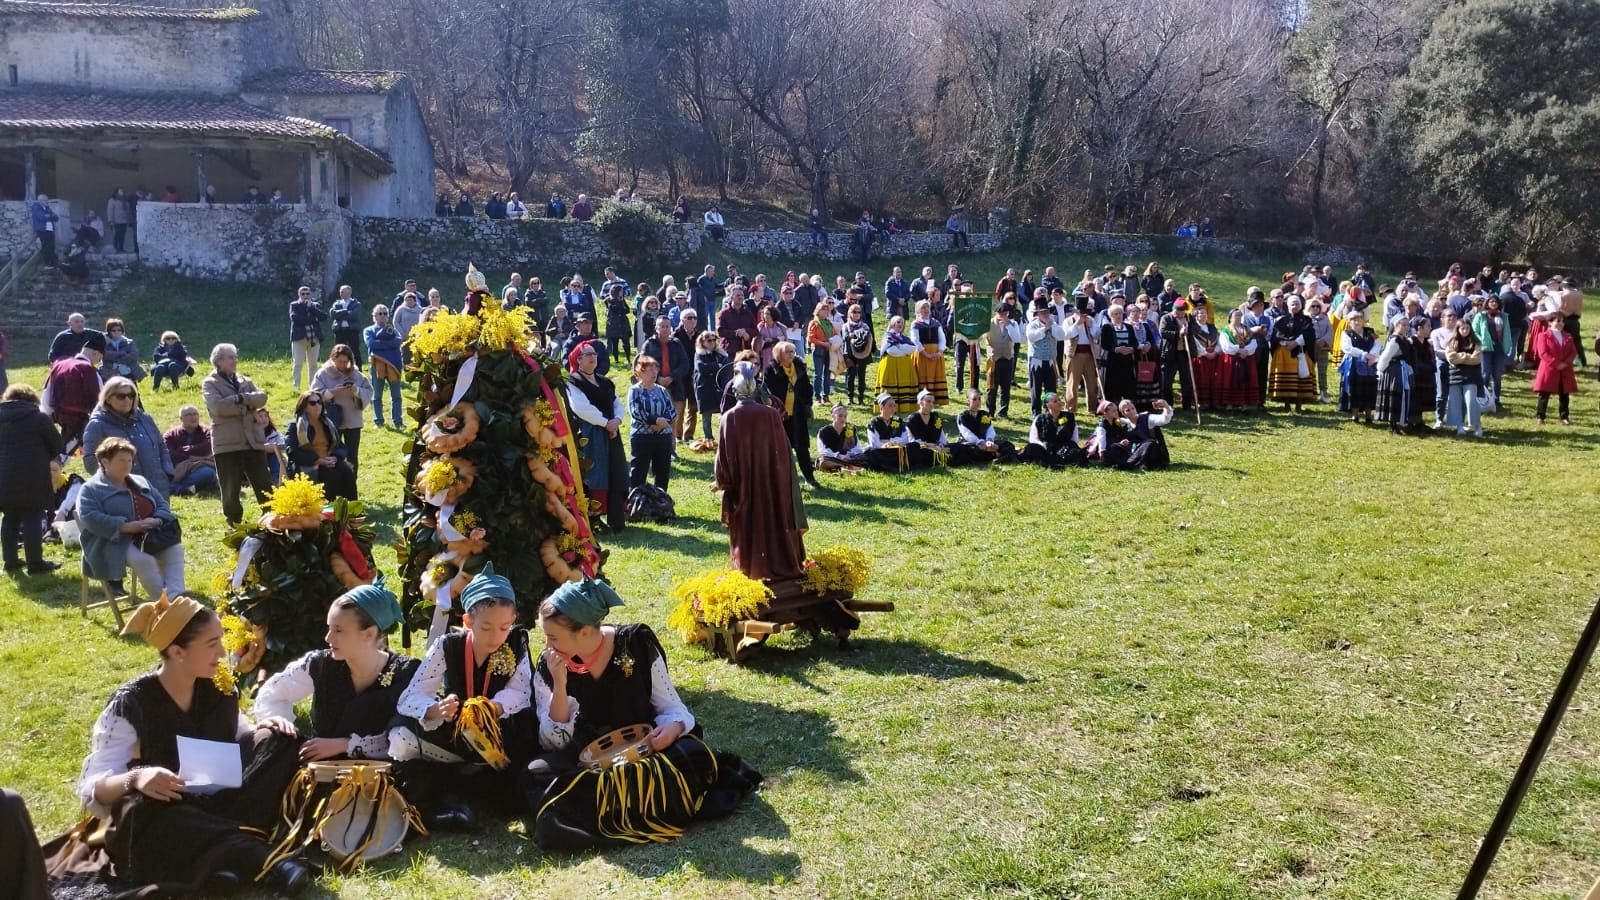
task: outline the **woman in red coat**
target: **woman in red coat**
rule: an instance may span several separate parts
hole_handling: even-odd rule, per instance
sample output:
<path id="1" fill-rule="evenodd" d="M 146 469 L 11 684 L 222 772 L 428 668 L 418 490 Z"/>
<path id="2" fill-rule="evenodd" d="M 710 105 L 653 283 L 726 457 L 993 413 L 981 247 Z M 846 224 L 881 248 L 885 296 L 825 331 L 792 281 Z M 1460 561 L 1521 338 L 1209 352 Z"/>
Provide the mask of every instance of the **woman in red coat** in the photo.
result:
<path id="1" fill-rule="evenodd" d="M 1549 397 L 1553 392 L 1559 396 L 1558 409 L 1561 424 L 1569 425 L 1569 396 L 1578 389 L 1574 365 L 1577 355 L 1576 341 L 1564 332 L 1564 316 L 1557 310 L 1549 315 L 1549 327 L 1535 338 L 1534 344 L 1538 360 L 1538 367 L 1531 386 L 1538 395 L 1536 418 L 1539 424 L 1544 424 Z"/>

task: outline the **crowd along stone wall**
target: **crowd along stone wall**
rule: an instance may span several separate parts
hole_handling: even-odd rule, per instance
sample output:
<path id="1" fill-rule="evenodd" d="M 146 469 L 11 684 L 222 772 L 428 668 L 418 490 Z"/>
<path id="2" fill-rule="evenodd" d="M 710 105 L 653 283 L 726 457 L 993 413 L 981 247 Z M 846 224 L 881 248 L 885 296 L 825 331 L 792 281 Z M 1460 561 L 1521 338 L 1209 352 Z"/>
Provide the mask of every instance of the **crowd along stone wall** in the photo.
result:
<path id="1" fill-rule="evenodd" d="M 814 249 L 810 232 L 730 230 L 726 233 L 723 243 L 729 250 L 744 255 L 766 258 L 788 258 L 808 256 L 837 261 L 853 260 L 851 232 L 828 232 L 827 249 Z M 875 245 L 872 255 L 886 258 L 923 257 L 952 252 L 950 236 L 944 232 L 926 233 L 901 232 L 888 243 Z M 986 252 L 999 249 L 1005 242 L 1004 232 L 969 234 L 970 252 Z"/>
<path id="2" fill-rule="evenodd" d="M 139 204 L 139 251 L 142 264 L 196 279 L 269 284 L 284 288 L 305 284 L 323 292 L 331 292 L 351 258 L 353 244 L 351 233 L 354 216 L 344 209 L 309 210 L 297 205 L 224 205 L 149 203 Z"/>

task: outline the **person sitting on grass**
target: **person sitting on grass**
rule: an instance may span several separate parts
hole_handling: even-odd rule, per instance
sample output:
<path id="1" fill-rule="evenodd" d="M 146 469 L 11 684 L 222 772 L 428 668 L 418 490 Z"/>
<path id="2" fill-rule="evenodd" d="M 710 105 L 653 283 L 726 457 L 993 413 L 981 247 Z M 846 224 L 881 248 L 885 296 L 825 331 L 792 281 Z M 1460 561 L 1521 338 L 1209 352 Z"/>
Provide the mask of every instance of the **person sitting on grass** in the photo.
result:
<path id="1" fill-rule="evenodd" d="M 845 402 L 839 402 L 832 405 L 830 412 L 830 421 L 819 429 L 816 438 L 816 471 L 821 472 L 842 472 L 851 474 L 859 472 L 867 461 L 867 447 L 860 441 L 855 427 L 847 423 L 849 408 Z"/>
<path id="2" fill-rule="evenodd" d="M 267 729 L 256 730 L 240 713 L 237 694 L 219 690 L 213 680 L 226 653 L 222 645 L 223 630 L 218 615 L 185 595 L 144 603 L 134 610 L 121 634 L 141 638 L 160 654 L 156 668 L 119 687 L 93 725 L 91 750 L 84 761 L 78 784 L 78 799 L 113 836 L 100 851 L 125 887 L 154 886 L 155 892 L 137 891 L 137 896 L 217 896 L 232 893 L 255 879 L 270 892 L 287 896 L 304 892 L 316 874 L 296 853 L 274 863 L 266 836 L 277 822 L 283 796 L 299 766 L 291 739 Z M 191 790 L 180 775 L 180 737 L 239 746 L 243 771 L 243 786 L 207 794 Z"/>
<path id="3" fill-rule="evenodd" d="M 217 487 L 216 465 L 213 455 L 210 429 L 201 423 L 198 409 L 192 405 L 185 405 L 179 410 L 180 424 L 164 433 L 163 439 L 174 469 L 171 485 L 172 495 L 194 494 L 203 489 L 211 490 Z"/>
<path id="4" fill-rule="evenodd" d="M 587 578 L 562 584 L 538 607 L 544 645 L 533 682 L 541 754 L 528 763 L 524 786 L 534 841 L 548 850 L 570 850 L 668 840 L 681 835 L 692 822 L 728 815 L 763 780 L 762 775 L 735 755 L 712 750 L 702 737 L 702 729 L 677 693 L 668 672 L 664 647 L 648 625 L 642 623 L 613 626 L 604 624 L 610 610 L 624 603 L 607 582 Z M 651 756 L 629 768 L 627 782 L 595 772 L 580 761 L 579 752 L 602 735 L 629 724 L 647 724 Z"/>
<path id="5" fill-rule="evenodd" d="M 1044 408 L 1034 419 L 1030 427 L 1029 441 L 1021 453 L 1021 460 L 1055 469 L 1080 466 L 1087 461 L 1079 444 L 1078 431 L 1073 412 L 1066 409 L 1059 395 L 1054 392 L 1048 392 L 1043 396 Z"/>
<path id="6" fill-rule="evenodd" d="M 153 352 L 153 380 L 152 391 L 159 391 L 163 379 L 170 379 L 173 388 L 178 389 L 180 377 L 194 374 L 193 362 L 178 333 L 169 330 L 162 333 L 159 346 Z"/>

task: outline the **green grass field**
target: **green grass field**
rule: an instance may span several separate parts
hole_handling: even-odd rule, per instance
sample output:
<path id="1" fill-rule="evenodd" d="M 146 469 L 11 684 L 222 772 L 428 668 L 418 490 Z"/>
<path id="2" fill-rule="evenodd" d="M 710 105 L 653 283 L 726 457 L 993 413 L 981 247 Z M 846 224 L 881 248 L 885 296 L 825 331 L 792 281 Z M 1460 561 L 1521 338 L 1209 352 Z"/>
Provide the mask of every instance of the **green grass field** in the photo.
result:
<path id="1" fill-rule="evenodd" d="M 845 542 L 871 552 L 874 567 L 866 598 L 894 600 L 897 612 L 868 615 L 850 653 L 831 640 L 780 635 L 737 668 L 666 636 L 667 589 L 680 578 L 727 562 L 708 458 L 687 452 L 674 472 L 677 523 L 633 528 L 610 541 L 609 576 L 629 602 L 621 620 L 645 620 L 665 635 L 675 678 L 713 745 L 743 754 L 768 776 L 765 788 L 738 813 L 669 845 L 547 857 L 512 823 L 477 836 L 415 840 L 405 855 L 321 887 L 343 897 L 469 898 L 593 895 L 696 897 L 1434 898 L 1453 895 L 1595 599 L 1600 512 L 1593 380 L 1574 403 L 1575 426 L 1535 428 L 1525 374 L 1508 378 L 1508 413 L 1485 419 L 1486 440 L 1395 436 L 1320 413 L 1181 419 L 1168 430 L 1176 466 L 1157 474 L 1003 468 L 833 479 L 807 497 L 812 551 Z M 23 791 L 47 837 L 77 818 L 72 789 L 94 719 L 112 688 L 153 663 L 150 650 L 114 636 L 107 613 L 79 617 L 75 560 L 57 576 L 0 582 L 0 783 Z M 1600 693 L 1581 689 L 1491 878 L 1485 897 L 1572 898 L 1600 874 Z M 290 409 L 284 290 L 151 280 L 130 284 L 124 313 L 142 349 L 164 328 L 177 328 L 198 358 L 220 339 L 241 344 L 242 371 L 271 393 L 280 423 Z M 362 493 L 386 541 L 395 532 L 403 439 L 370 430 L 363 443 Z M 192 585 L 202 587 L 223 558 L 216 498 L 180 498 Z M 1225 304 L 1288 267 L 1167 264 L 1172 278 L 1201 281 Z M 199 394 L 195 380 L 144 400 L 163 426 Z M 353 273 L 367 307 L 394 294 L 406 272 Z M 43 347 L 13 345 L 10 380 L 39 384 Z M 987 288 L 1007 261 L 969 256 L 962 263 Z M 459 301 L 459 274 L 436 275 L 449 303 Z M 1065 280 L 1100 260 L 1056 259 Z M 1042 269 L 1043 257 L 1019 253 L 1013 263 Z M 498 287 L 507 270 L 478 260 Z M 827 280 L 854 267 L 825 265 Z M 623 274 L 656 283 L 659 272 Z"/>

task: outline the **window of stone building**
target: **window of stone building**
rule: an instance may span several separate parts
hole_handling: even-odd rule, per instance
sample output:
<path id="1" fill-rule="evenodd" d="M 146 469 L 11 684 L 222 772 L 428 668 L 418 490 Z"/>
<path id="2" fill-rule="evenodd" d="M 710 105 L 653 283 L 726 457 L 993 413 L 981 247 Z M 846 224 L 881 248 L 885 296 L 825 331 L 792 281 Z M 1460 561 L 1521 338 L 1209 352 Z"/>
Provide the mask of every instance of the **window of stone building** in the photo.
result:
<path id="1" fill-rule="evenodd" d="M 10 64 L 8 67 L 8 85 L 14 87 L 19 85 L 19 70 L 17 64 Z"/>
<path id="2" fill-rule="evenodd" d="M 324 124 L 340 132 L 346 136 L 351 138 L 353 129 L 352 120 L 348 118 L 332 118 L 324 120 Z"/>

